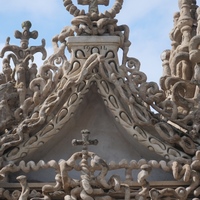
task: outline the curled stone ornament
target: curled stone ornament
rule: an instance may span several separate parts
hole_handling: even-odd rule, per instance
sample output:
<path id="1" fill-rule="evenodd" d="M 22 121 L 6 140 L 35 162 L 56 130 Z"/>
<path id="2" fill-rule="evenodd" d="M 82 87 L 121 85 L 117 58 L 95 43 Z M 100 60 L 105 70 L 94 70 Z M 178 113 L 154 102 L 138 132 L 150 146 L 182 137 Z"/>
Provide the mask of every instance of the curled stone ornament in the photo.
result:
<path id="1" fill-rule="evenodd" d="M 116 14 L 118 14 L 122 8 L 123 0 L 115 0 L 115 2 L 113 6 L 110 10 L 106 11 L 105 12 L 104 14 L 98 12 L 98 5 L 105 5 L 105 6 L 109 5 L 109 0 L 89 0 L 91 1 L 83 0 L 78 0 L 78 4 L 83 5 L 89 5 L 89 16 L 90 14 L 92 18 L 96 19 L 105 18 L 115 18 Z M 72 0 L 63 0 L 64 5 L 69 12 L 71 14 L 75 17 L 83 15 L 87 15 L 85 12 L 85 10 L 79 10 L 72 2 Z"/>
<path id="2" fill-rule="evenodd" d="M 37 65 L 33 62 L 34 54 L 38 52 L 42 53 L 42 59 L 46 59 L 45 41 L 39 46 L 28 46 L 29 38 L 37 38 L 37 31 L 30 31 L 31 23 L 27 21 L 23 25 L 23 32 L 17 31 L 14 36 L 20 40 L 20 47 L 9 44 L 10 38 L 6 40 L 6 45 L 0 53 L 0 57 L 5 57 L 3 61 L 3 74 L 0 74 L 0 159 L 0 181 L 7 181 L 7 177 L 15 178 L 15 173 L 27 173 L 49 168 L 55 171 L 55 180 L 53 185 L 44 185 L 39 190 L 31 194 L 29 188 L 33 190 L 33 184 L 28 185 L 31 175 L 24 176 L 20 174 L 17 179 L 21 186 L 21 192 L 16 190 L 12 193 L 6 189 L 0 187 L 0 198 L 11 200 L 17 199 L 22 200 L 30 199 L 32 194 L 45 196 L 39 199 L 61 199 L 61 193 L 65 200 L 79 199 L 100 200 L 123 199 L 150 199 L 154 200 L 163 199 L 177 199 L 185 200 L 190 196 L 195 200 L 200 196 L 200 138 L 200 107 L 199 100 L 200 78 L 199 49 L 197 44 L 200 40 L 199 35 L 191 40 L 189 45 L 189 38 L 194 27 L 191 23 L 190 11 L 195 11 L 195 0 L 180 0 L 181 11 L 178 15 L 177 24 L 171 33 L 173 49 L 165 51 L 162 55 L 164 74 L 161 81 L 161 91 L 157 83 L 147 81 L 146 75 L 140 71 L 140 62 L 136 58 L 128 56 L 130 44 L 129 35 L 129 27 L 125 25 L 118 25 L 115 17 L 122 8 L 123 0 L 115 0 L 112 8 L 104 13 L 100 13 L 98 9 L 99 5 L 109 6 L 109 0 L 77 0 L 77 5 L 88 5 L 90 11 L 80 10 L 73 4 L 74 0 L 63 0 L 64 6 L 74 17 L 71 22 L 71 26 L 67 26 L 57 35 L 52 39 L 54 52 L 37 71 Z M 165 161 L 156 156 L 156 160 L 132 160 L 124 159 L 118 163 L 111 160 L 110 165 L 94 152 L 88 151 L 88 145 L 96 145 L 98 140 L 89 140 L 89 131 L 84 130 L 82 140 L 73 140 L 73 145 L 83 145 L 83 151 L 74 153 L 69 159 L 62 159 L 58 162 L 54 160 L 46 161 L 30 161 L 26 163 L 22 159 L 36 153 L 37 149 L 43 148 L 50 143 L 55 144 L 53 139 L 58 137 L 57 141 L 66 136 L 64 130 L 70 131 L 73 123 L 73 118 L 80 115 L 89 99 L 90 95 L 94 95 L 94 105 L 104 105 L 97 103 L 104 102 L 116 123 L 119 133 L 130 135 L 130 144 L 139 143 L 138 154 L 143 144 L 151 158 L 150 150 L 163 157 Z M 154 187 L 148 180 L 157 168 L 171 174 L 172 183 L 171 187 L 167 180 L 161 189 L 159 181 Z M 81 175 L 77 180 L 69 176 L 74 172 Z M 122 60 L 118 61 L 118 50 L 122 50 Z M 67 60 L 66 49 L 71 54 L 71 58 Z M 198 22 L 200 31 L 200 11 L 199 10 Z M 139 178 L 136 183 L 133 176 Z M 10 54 L 4 55 L 10 50 Z M 99 129 L 94 125 L 93 129 Z M 109 177 L 110 173 L 115 175 Z M 123 127 L 118 129 L 118 125 Z"/>

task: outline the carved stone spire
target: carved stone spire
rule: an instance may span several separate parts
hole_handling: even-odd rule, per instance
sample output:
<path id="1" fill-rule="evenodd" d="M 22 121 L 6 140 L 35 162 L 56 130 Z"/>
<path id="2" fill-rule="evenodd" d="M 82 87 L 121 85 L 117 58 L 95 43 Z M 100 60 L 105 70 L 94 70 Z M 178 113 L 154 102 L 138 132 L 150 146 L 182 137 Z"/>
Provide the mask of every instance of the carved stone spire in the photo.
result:
<path id="1" fill-rule="evenodd" d="M 109 2 L 109 0 L 78 0 L 78 4 L 83 5 L 89 5 L 89 12 L 90 14 L 95 13 L 99 14 L 97 13 L 99 13 L 98 5 L 103 5 L 108 6 Z"/>
<path id="2" fill-rule="evenodd" d="M 30 29 L 32 25 L 30 21 L 26 21 L 22 23 L 23 32 L 17 31 L 15 31 L 15 37 L 19 39 L 21 39 L 21 48 L 24 49 L 28 48 L 29 40 L 31 38 L 36 39 L 38 36 L 38 32 L 36 31 L 32 31 L 31 33 Z"/>

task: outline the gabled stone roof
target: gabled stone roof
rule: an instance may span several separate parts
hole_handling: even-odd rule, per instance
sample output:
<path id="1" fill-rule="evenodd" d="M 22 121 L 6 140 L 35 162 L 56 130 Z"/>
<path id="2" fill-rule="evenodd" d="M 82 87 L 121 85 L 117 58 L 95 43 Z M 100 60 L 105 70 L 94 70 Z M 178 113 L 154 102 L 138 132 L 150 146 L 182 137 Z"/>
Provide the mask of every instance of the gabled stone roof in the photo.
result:
<path id="1" fill-rule="evenodd" d="M 116 0 L 112 9 L 103 13 L 98 13 L 98 4 L 108 5 L 108 1 L 91 1 L 89 12 L 81 11 L 71 1 L 65 0 L 64 4 L 66 8 L 74 17 L 72 25 L 66 27 L 52 39 L 54 50 L 53 54 L 46 60 L 45 41 L 42 39 L 42 45 L 37 47 L 28 47 L 29 38 L 37 39 L 37 31 L 30 31 L 31 23 L 27 22 L 22 23 L 23 32 L 15 31 L 15 37 L 21 39 L 21 46 L 10 45 L 10 38 L 7 39 L 6 44 L 0 54 L 3 58 L 3 72 L 1 76 L 1 96 L 0 117 L 1 146 L 0 150 L 2 165 L 0 172 L 3 179 L 10 172 L 16 172 L 21 170 L 27 172 L 41 168 L 54 168 L 56 172 L 56 187 L 50 186 L 44 186 L 42 190 L 44 198 L 48 198 L 60 189 L 67 200 L 73 197 L 73 190 L 78 189 L 77 195 L 83 198 L 92 198 L 96 195 L 113 198 L 118 190 L 117 198 L 134 196 L 139 199 L 158 199 L 162 197 L 170 197 L 180 199 L 186 199 L 191 194 L 197 196 L 199 183 L 196 179 L 200 176 L 198 171 L 199 161 L 199 81 L 198 18 L 194 14 L 197 8 L 195 1 L 179 1 L 181 12 L 175 15 L 175 23 L 170 35 L 172 40 L 172 50 L 165 50 L 162 55 L 164 73 L 161 79 L 161 90 L 155 82 L 148 82 L 145 74 L 140 71 L 140 63 L 135 57 L 129 57 L 129 28 L 125 25 L 118 25 L 115 16 L 120 11 L 123 1 Z M 119 164 L 113 163 L 109 165 L 94 153 L 86 151 L 75 153 L 66 161 L 42 161 L 36 164 L 32 161 L 26 165 L 22 160 L 33 154 L 57 137 L 63 128 L 68 126 L 80 107 L 83 100 L 93 87 L 98 92 L 101 99 L 112 114 L 114 120 L 120 124 L 126 135 L 130 135 L 148 150 L 162 156 L 164 160 L 150 161 L 123 161 Z M 164 171 L 171 171 L 174 178 L 178 180 L 182 180 L 190 186 L 183 188 L 161 190 L 155 189 L 149 190 L 149 184 L 146 179 L 150 175 L 152 168 L 160 168 Z M 122 185 L 119 177 L 111 176 L 109 183 L 105 179 L 108 171 L 122 168 L 130 171 L 125 174 L 129 177 Z M 138 173 L 138 182 L 142 188 L 139 192 L 131 193 L 129 188 L 134 187 L 131 174 L 134 169 L 142 170 Z M 66 175 L 72 169 L 82 171 L 81 181 L 74 181 Z M 45 61 L 39 69 L 34 61 L 35 52 L 41 52 Z M 23 187 L 27 187 L 26 176 L 17 178 Z M 100 174 L 92 181 L 90 171 L 100 170 Z M 105 190 L 114 189 L 114 193 L 109 197 Z M 67 49 L 71 53 L 71 59 L 67 58 L 66 53 Z M 80 4 L 89 4 L 89 1 L 81 0 Z M 78 159 L 82 159 L 80 165 L 74 164 Z M 120 48 L 122 52 L 121 59 L 118 53 Z M 91 159 L 90 165 L 87 164 L 87 158 Z M 94 188 L 101 190 L 98 195 Z M 11 68 L 11 60 L 15 65 Z M 31 194 L 27 193 L 26 200 Z"/>

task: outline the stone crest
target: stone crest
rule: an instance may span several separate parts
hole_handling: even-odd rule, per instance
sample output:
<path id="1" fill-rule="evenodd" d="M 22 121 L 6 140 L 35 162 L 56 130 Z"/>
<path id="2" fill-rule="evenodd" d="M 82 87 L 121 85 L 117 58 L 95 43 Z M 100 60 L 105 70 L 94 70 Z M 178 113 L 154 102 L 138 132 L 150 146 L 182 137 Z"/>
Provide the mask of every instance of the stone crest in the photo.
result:
<path id="1" fill-rule="evenodd" d="M 74 17 L 71 26 L 67 26 L 52 39 L 54 53 L 47 58 L 44 39 L 40 46 L 29 46 L 29 38 L 37 39 L 38 31 L 30 31 L 31 24 L 28 20 L 22 24 L 22 31 L 15 31 L 15 37 L 20 39 L 20 45 L 11 45 L 9 37 L 0 54 L 2 58 L 3 72 L 0 77 L 0 135 L 0 149 L 1 163 L 0 176 L 2 180 L 1 199 L 63 199 L 67 200 L 82 199 L 109 199 L 134 199 L 138 200 L 149 199 L 155 200 L 162 199 L 174 199 L 185 200 L 190 198 L 197 200 L 200 194 L 199 149 L 200 142 L 199 125 L 199 35 L 199 9 L 197 9 L 196 1 L 179 0 L 180 11 L 174 15 L 174 27 L 170 34 L 173 49 L 164 51 L 161 56 L 164 72 L 160 80 L 161 89 L 156 82 L 147 82 L 147 77 L 140 69 L 140 62 L 135 58 L 129 56 L 129 29 L 127 25 L 119 25 L 115 15 L 121 11 L 123 0 L 116 0 L 112 8 L 104 13 L 99 12 L 98 5 L 109 5 L 109 0 L 79 0 L 78 4 L 89 6 L 88 12 L 78 9 L 71 0 L 63 0 L 64 6 Z M 75 133 L 82 124 L 86 124 L 96 131 L 98 125 L 91 122 L 96 122 L 108 116 L 113 119 L 103 124 L 109 128 L 100 127 L 97 136 L 104 132 L 109 135 L 115 129 L 114 139 L 120 133 L 120 139 L 127 138 L 131 149 L 154 153 L 154 160 L 140 159 L 123 159 L 118 163 L 113 160 L 108 163 L 103 157 L 110 153 L 110 145 L 97 150 L 101 155 L 88 150 L 88 145 L 97 145 L 97 140 L 89 140 L 89 131 L 84 130 L 82 140 L 73 140 L 74 145 L 83 145 L 83 150 L 79 152 L 71 152 L 72 147 L 68 147 L 68 158 L 59 160 L 43 160 L 37 161 L 36 156 L 43 152 L 47 154 L 51 147 L 58 146 L 58 151 L 64 147 L 57 144 L 58 139 L 69 142 L 70 132 Z M 48 168 L 54 170 L 55 179 L 52 184 L 44 183 L 38 185 L 30 182 L 34 179 L 28 173 Z M 164 182 L 164 188 L 160 187 L 161 182 L 152 183 L 149 179 L 155 170 L 170 174 L 172 182 Z M 97 105 L 103 105 L 104 112 L 97 111 L 92 117 L 81 118 L 82 114 L 87 111 L 95 110 Z M 43 65 L 38 68 L 34 60 L 34 55 L 38 52 L 42 53 Z M 10 184 L 16 175 L 19 183 L 14 191 L 14 185 Z M 74 178 L 69 174 L 73 172 L 80 177 Z M 67 59 L 66 50 L 70 53 L 71 57 Z M 87 107 L 88 102 L 92 102 L 91 108 Z M 34 159 L 30 161 L 24 160 L 30 157 Z M 98 117 L 99 112 L 106 115 Z M 122 53 L 119 60 L 119 49 Z M 117 138 L 110 141 L 118 142 Z"/>

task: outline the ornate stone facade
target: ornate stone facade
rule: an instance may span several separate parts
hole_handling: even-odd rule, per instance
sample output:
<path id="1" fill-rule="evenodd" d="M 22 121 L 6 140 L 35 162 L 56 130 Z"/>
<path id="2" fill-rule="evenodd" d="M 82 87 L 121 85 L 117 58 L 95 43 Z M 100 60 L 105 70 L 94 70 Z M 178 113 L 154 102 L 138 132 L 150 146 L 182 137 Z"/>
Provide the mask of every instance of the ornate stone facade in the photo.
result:
<path id="1" fill-rule="evenodd" d="M 185 200 L 189 199 L 200 200 L 200 112 L 199 95 L 200 77 L 200 52 L 199 48 L 200 40 L 200 10 L 195 0 L 178 0 L 180 11 L 174 14 L 174 27 L 170 33 L 172 44 L 171 50 L 165 50 L 161 56 L 163 63 L 163 75 L 160 80 L 160 89 L 157 83 L 147 81 L 146 75 L 140 71 L 140 62 L 135 58 L 129 56 L 129 28 L 125 25 L 118 25 L 116 17 L 123 5 L 123 0 L 116 0 L 112 8 L 104 13 L 99 13 L 98 5 L 108 5 L 110 0 L 78 0 L 78 4 L 89 6 L 89 11 L 79 10 L 71 0 L 63 0 L 66 10 L 74 16 L 71 26 L 66 26 L 61 32 L 52 39 L 54 54 L 47 58 L 45 47 L 45 39 L 40 46 L 29 46 L 29 38 L 37 39 L 38 31 L 31 31 L 31 24 L 28 20 L 22 24 L 22 32 L 16 31 L 14 36 L 20 40 L 20 46 L 10 45 L 10 37 L 6 41 L 5 47 L 1 51 L 2 65 L 3 71 L 0 76 L 0 135 L 0 163 L 1 167 L 0 172 L 0 198 L 11 200 L 18 199 L 22 200 L 31 199 L 58 199 L 73 200 L 77 199 L 98 200 L 122 199 L 151 200 L 172 199 Z M 38 52 L 42 53 L 43 65 L 39 67 L 34 62 L 34 54 Z M 92 138 L 98 137 L 98 140 L 89 139 L 89 130 L 82 130 L 82 141 L 77 134 L 80 129 L 90 129 Z M 72 138 L 72 145 L 83 145 L 83 150 L 77 152 L 76 148 L 69 146 Z M 70 51 L 71 59 L 67 58 L 65 51 Z M 122 50 L 122 60 L 118 56 L 118 50 Z M 98 145 L 93 148 L 87 145 Z M 55 176 L 54 181 L 49 176 Z"/>

